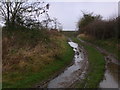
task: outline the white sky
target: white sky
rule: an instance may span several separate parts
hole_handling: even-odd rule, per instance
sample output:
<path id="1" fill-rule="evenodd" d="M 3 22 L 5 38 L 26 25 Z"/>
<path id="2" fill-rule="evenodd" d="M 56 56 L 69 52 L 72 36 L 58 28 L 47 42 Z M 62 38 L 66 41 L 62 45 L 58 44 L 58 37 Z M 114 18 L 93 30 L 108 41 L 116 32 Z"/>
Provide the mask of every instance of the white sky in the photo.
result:
<path id="1" fill-rule="evenodd" d="M 119 0 L 44 0 L 42 1 L 51 2 L 119 2 Z M 39 0 L 33 0 L 36 1 L 41 1 Z"/>
<path id="2" fill-rule="evenodd" d="M 42 1 L 51 3 L 50 4 L 49 15 L 52 17 L 56 17 L 61 24 L 62 22 L 63 29 L 66 30 L 75 30 L 76 28 L 76 24 L 79 19 L 80 18 L 82 17 L 82 13 L 81 11 L 89 12 L 93 12 L 95 14 L 100 14 L 103 18 L 104 19 L 108 19 L 112 17 L 118 16 L 118 1 L 120 1 L 120 0 L 29 0 L 32 2 L 39 1 L 37 2 Z M 0 19 L 1 21 L 1 17 Z"/>
<path id="3" fill-rule="evenodd" d="M 84 0 L 84 3 L 83 0 L 55 0 L 57 1 L 52 0 L 48 0 L 45 2 L 49 2 L 50 4 L 50 8 L 49 13 L 51 17 L 56 17 L 61 24 L 62 22 L 63 29 L 66 30 L 75 30 L 76 28 L 76 24 L 79 19 L 80 18 L 82 17 L 82 13 L 81 11 L 89 12 L 93 12 L 95 14 L 100 14 L 103 18 L 104 19 L 109 19 L 109 18 L 118 16 L 118 0 L 104 0 L 104 3 L 103 1 L 102 3 L 103 0 L 89 0 L 89 3 L 88 0 Z"/>

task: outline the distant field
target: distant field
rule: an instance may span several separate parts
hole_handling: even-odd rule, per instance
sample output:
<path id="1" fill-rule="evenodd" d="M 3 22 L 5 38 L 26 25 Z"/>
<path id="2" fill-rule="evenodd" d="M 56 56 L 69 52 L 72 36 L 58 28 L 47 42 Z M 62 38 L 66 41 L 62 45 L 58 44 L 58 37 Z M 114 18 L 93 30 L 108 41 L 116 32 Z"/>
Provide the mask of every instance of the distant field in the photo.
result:
<path id="1" fill-rule="evenodd" d="M 63 34 L 68 37 L 75 37 L 77 34 L 77 32 L 75 31 L 62 31 Z"/>

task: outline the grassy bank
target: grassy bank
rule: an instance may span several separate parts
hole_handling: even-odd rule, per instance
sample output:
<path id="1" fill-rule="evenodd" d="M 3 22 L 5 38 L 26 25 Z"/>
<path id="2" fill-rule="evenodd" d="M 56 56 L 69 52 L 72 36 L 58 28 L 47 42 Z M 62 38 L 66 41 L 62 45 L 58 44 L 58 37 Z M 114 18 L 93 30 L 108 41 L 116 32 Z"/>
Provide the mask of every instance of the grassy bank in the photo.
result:
<path id="1" fill-rule="evenodd" d="M 112 38 L 103 40 L 99 40 L 91 37 L 90 36 L 86 36 L 82 34 L 78 36 L 80 37 L 80 38 L 84 40 L 92 43 L 100 47 L 101 47 L 114 55 L 115 55 L 115 56 L 119 61 L 120 59 L 119 53 L 120 51 L 120 45 L 119 41 L 120 41 L 119 39 Z"/>
<path id="2" fill-rule="evenodd" d="M 66 39 L 64 36 L 57 32 L 44 32 L 42 33 L 38 31 L 33 32 L 31 31 L 16 31 L 13 33 L 9 33 L 11 35 L 7 35 L 8 33 L 6 32 L 4 33 L 3 40 L 4 47 L 3 48 L 4 52 L 3 65 L 3 79 L 2 77 L 3 83 L 3 88 L 28 88 L 32 87 L 37 83 L 39 83 L 43 81 L 43 80 L 47 80 L 47 79 L 70 63 L 72 61 L 74 53 L 71 47 L 67 44 Z M 49 35 L 49 39 L 44 38 L 46 37 L 41 37 L 40 33 L 41 34 L 45 33 L 48 35 Z M 37 33 L 37 36 L 33 36 L 33 34 L 36 35 L 35 32 Z M 21 38 L 25 38 L 21 40 L 20 40 Z M 28 36 L 28 37 L 26 36 L 27 34 Z M 32 41 L 30 39 L 31 37 Z M 17 41 L 16 39 L 17 37 Z M 47 43 L 46 41 L 47 39 Z M 20 34 L 21 33 L 23 34 Z M 37 41 L 34 41 L 35 40 Z M 25 41 L 27 42 L 24 42 Z M 34 42 L 36 43 L 33 43 Z"/>
<path id="3" fill-rule="evenodd" d="M 103 55 L 94 48 L 91 46 L 81 43 L 78 39 L 74 38 L 73 40 L 83 46 L 84 46 L 84 47 L 86 50 L 88 54 L 88 58 L 89 66 L 88 73 L 86 77 L 82 82 L 77 84 L 76 87 L 79 88 L 85 88 L 83 87 L 88 88 L 98 88 L 99 83 L 103 77 L 104 73 L 105 60 L 104 59 Z"/>

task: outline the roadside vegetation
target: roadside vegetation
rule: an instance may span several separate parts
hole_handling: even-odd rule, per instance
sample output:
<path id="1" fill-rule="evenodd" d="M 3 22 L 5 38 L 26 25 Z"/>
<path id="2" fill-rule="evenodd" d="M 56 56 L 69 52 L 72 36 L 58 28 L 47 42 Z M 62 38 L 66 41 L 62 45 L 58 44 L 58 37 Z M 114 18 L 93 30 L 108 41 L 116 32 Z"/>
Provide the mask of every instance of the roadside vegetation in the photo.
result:
<path id="1" fill-rule="evenodd" d="M 98 88 L 98 86 L 104 75 L 105 67 L 105 60 L 103 55 L 97 50 L 93 47 L 89 45 L 87 45 L 84 43 L 80 42 L 77 38 L 73 38 L 74 41 L 81 45 L 86 49 L 88 57 L 89 66 L 88 67 L 88 71 L 86 77 L 83 81 L 80 81 L 80 82 L 76 84 L 76 88 Z"/>
<path id="2" fill-rule="evenodd" d="M 93 13 L 83 13 L 83 17 L 79 20 L 77 25 L 79 29 L 79 33 L 82 34 L 88 35 L 97 39 L 103 40 L 111 38 L 120 39 L 119 25 L 120 17 L 112 18 L 114 19 L 104 20 L 103 21 L 102 16 L 98 15 L 93 15 Z"/>
<path id="3" fill-rule="evenodd" d="M 79 30 L 78 31 L 77 38 L 79 38 L 86 41 L 96 45 L 97 46 L 101 47 L 111 53 L 118 59 L 120 58 L 118 54 L 120 51 L 120 42 L 119 44 L 120 36 L 119 26 L 120 17 L 118 17 L 111 19 L 107 20 L 103 20 L 101 15 L 95 15 L 92 13 L 83 13 L 83 17 L 79 19 L 78 23 L 77 24 Z M 88 59 L 89 65 L 88 71 L 85 79 L 77 84 L 76 87 L 79 88 L 97 88 L 100 86 L 98 86 L 100 82 L 103 78 L 105 69 L 105 62 L 104 55 L 102 55 L 95 47 L 85 44 L 87 43 L 80 42 L 80 41 L 75 38 L 77 37 L 73 38 L 74 41 L 82 45 L 86 50 L 88 55 Z"/>
<path id="4" fill-rule="evenodd" d="M 115 56 L 116 59 L 120 60 L 120 55 L 119 57 L 120 50 L 120 46 L 119 39 L 112 38 L 103 40 L 96 39 L 90 36 L 85 35 L 83 34 L 79 34 L 81 35 L 77 36 L 83 40 L 87 41 L 96 45 L 102 48 L 111 53 Z"/>
<path id="5" fill-rule="evenodd" d="M 67 43 L 66 39 L 64 36 L 57 32 L 53 32 L 50 35 L 48 40 L 48 37 L 41 37 L 41 33 L 40 31 L 36 31 L 37 33 L 35 37 L 35 38 L 30 39 L 32 35 L 30 34 L 33 34 L 36 32 L 30 33 L 33 31 L 28 32 L 30 31 L 19 31 L 21 30 L 10 33 L 9 32 L 9 36 L 7 36 L 3 34 L 3 46 L 4 44 L 3 51 L 3 88 L 25 88 L 32 87 L 37 83 L 42 82 L 40 81 L 46 80 L 52 76 L 67 65 L 72 61 L 74 53 L 72 49 Z M 30 35 L 30 38 L 27 34 L 29 33 Z M 51 33 L 51 32 L 47 32 L 47 34 Z M 23 35 L 27 35 L 28 36 L 26 37 Z M 45 41 L 43 40 L 41 39 L 45 39 Z M 20 39 L 23 38 L 25 39 Z M 38 33 L 38 37 L 37 35 Z"/>
<path id="6" fill-rule="evenodd" d="M 104 20 L 103 21 L 102 16 L 98 15 L 94 15 L 93 13 L 83 13 L 83 17 L 79 20 L 77 25 L 79 29 L 78 33 L 78 37 L 80 37 L 82 39 L 90 42 L 101 47 L 111 53 L 118 59 L 120 58 L 120 56 L 118 54 L 120 51 L 120 42 L 119 44 L 120 38 L 120 32 L 119 28 L 120 24 L 119 21 L 120 23 L 120 17 L 113 18 L 108 20 Z"/>
<path id="7" fill-rule="evenodd" d="M 2 52 L 2 84 L 3 88 L 28 88 L 35 87 L 35 85 L 44 81 L 48 79 L 61 70 L 70 63 L 73 59 L 74 52 L 73 52 L 72 48 L 68 45 L 66 37 L 59 32 L 59 27 L 60 23 L 55 19 L 51 19 L 51 18 L 48 14 L 49 4 L 42 2 L 15 2 L 9 1 L 11 2 L 0 2 L 1 7 L 0 8 L 0 12 L 5 23 L 5 25 L 2 29 L 2 45 L 3 43 Z M 47 17 L 45 19 L 42 17 L 40 22 L 40 16 L 42 15 Z"/>

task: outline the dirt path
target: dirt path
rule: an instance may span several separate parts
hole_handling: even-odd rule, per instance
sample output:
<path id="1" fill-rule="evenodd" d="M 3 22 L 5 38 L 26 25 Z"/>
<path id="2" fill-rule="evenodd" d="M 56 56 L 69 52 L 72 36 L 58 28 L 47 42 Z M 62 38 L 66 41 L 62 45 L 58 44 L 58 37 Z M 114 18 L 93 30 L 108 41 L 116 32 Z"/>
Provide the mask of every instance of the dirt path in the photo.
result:
<path id="1" fill-rule="evenodd" d="M 84 71 L 87 64 L 87 60 L 86 56 L 87 58 L 85 51 L 84 51 L 83 47 L 78 46 L 78 44 L 71 41 L 69 42 L 68 42 L 71 47 L 72 47 L 75 52 L 74 58 L 74 62 L 72 66 L 71 64 L 71 66 L 66 68 L 63 73 L 62 73 L 58 76 L 49 82 L 47 87 L 50 88 L 68 88 L 69 87 L 70 89 L 70 85 L 71 87 L 73 83 L 74 84 L 77 80 L 81 78 L 80 76 L 81 76 L 83 71 Z"/>
<path id="2" fill-rule="evenodd" d="M 78 45 L 78 44 L 71 41 L 68 42 L 68 43 L 73 49 L 75 53 L 73 61 L 73 63 L 65 69 L 62 73 L 55 77 L 50 79 L 49 81 L 43 84 L 39 85 L 38 85 L 41 89 L 41 87 L 44 88 L 44 87 L 49 88 L 66 88 L 70 87 L 68 88 L 72 87 L 72 86 L 76 81 L 81 79 L 84 78 L 85 71 L 87 68 L 88 64 L 87 60 L 87 56 L 86 52 L 83 47 Z"/>
<path id="3" fill-rule="evenodd" d="M 89 45 L 93 46 L 95 48 L 101 53 L 104 55 L 106 62 L 105 70 L 106 68 L 103 79 L 100 83 L 99 86 L 101 88 L 118 88 L 120 86 L 119 83 L 120 83 L 119 80 L 120 82 L 119 77 L 120 73 L 118 69 L 120 68 L 120 61 L 115 58 L 114 55 L 99 47 L 88 42 L 86 42 L 82 40 L 79 38 L 78 38 L 81 42 L 86 44 Z"/>
<path id="4" fill-rule="evenodd" d="M 73 49 L 75 52 L 74 58 L 72 64 L 66 68 L 60 73 L 57 74 L 57 76 L 54 76 L 47 81 L 48 82 L 42 83 L 43 84 L 37 86 L 39 89 L 39 87 L 42 88 L 66 88 L 70 87 L 68 88 L 73 88 L 76 83 L 76 82 L 81 81 L 85 78 L 85 74 L 87 73 L 88 63 L 87 53 L 85 49 L 81 46 L 76 43 L 72 42 L 69 38 L 69 42 L 68 42 L 71 47 L 73 47 Z M 118 68 L 120 64 L 118 61 L 118 60 L 115 59 L 113 55 L 101 48 L 90 43 L 84 41 L 78 38 L 81 42 L 86 44 L 89 45 L 93 46 L 95 48 L 104 55 L 106 61 L 106 65 L 105 69 L 106 68 L 104 76 L 102 81 L 100 82 L 99 87 L 102 88 L 118 88 L 119 84 L 118 86 Z"/>

